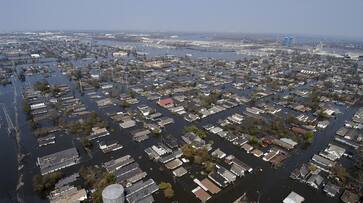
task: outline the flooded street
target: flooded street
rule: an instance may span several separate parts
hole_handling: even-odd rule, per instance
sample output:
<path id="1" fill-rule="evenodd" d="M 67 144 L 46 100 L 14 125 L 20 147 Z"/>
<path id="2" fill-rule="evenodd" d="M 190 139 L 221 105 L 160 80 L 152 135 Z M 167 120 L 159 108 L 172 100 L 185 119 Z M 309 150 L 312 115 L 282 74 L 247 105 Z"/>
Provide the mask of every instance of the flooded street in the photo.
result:
<path id="1" fill-rule="evenodd" d="M 71 174 L 79 171 L 81 166 L 100 165 L 107 161 L 129 154 L 140 164 L 140 168 L 157 182 L 164 181 L 174 183 L 173 187 L 178 202 L 199 202 L 190 191 L 195 187 L 191 178 L 176 178 L 160 164 L 149 159 L 144 150 L 161 142 L 162 137 L 154 137 L 140 143 L 133 141 L 129 130 L 121 129 L 119 124 L 111 120 L 107 114 L 127 110 L 118 105 L 102 108 L 97 107 L 96 102 L 85 95 L 81 95 L 76 88 L 76 83 L 70 80 L 58 70 L 57 63 L 42 63 L 48 66 L 53 71 L 47 79 L 50 84 L 55 85 L 67 84 L 71 87 L 75 97 L 80 99 L 86 106 L 88 111 L 96 112 L 109 127 L 116 130 L 109 136 L 105 136 L 102 140 L 117 140 L 124 148 L 111 153 L 111 155 L 102 153 L 97 147 L 98 141 L 94 142 L 94 149 L 90 152 L 85 151 L 78 137 L 67 134 L 57 134 L 56 139 L 56 144 L 39 148 L 38 143 L 27 120 L 27 116 L 23 111 L 22 92 L 26 87 L 30 87 L 43 78 L 40 74 L 26 77 L 26 81 L 22 82 L 15 77 L 12 78 L 12 84 L 0 87 L 0 152 L 0 162 L 6 165 L 0 168 L 0 202 L 48 202 L 48 200 L 42 199 L 33 191 L 32 179 L 34 175 L 40 172 L 36 162 L 37 158 L 73 147 L 77 148 L 80 155 L 80 164 L 63 169 L 64 174 Z M 290 153 L 288 158 L 283 163 L 281 167 L 273 168 L 271 164 L 255 157 L 215 134 L 209 133 L 205 140 L 213 143 L 213 148 L 220 148 L 227 154 L 232 154 L 237 158 L 242 160 L 254 169 L 252 173 L 236 180 L 235 182 L 214 196 L 209 202 L 232 202 L 245 193 L 252 199 L 256 199 L 265 203 L 281 202 L 292 190 L 305 197 L 305 202 L 320 203 L 325 202 L 334 203 L 340 200 L 336 198 L 330 198 L 324 193 L 297 181 L 289 178 L 291 172 L 302 164 L 308 162 L 311 157 L 327 147 L 334 139 L 337 130 L 344 126 L 345 122 L 350 120 L 359 108 L 363 106 L 361 102 L 352 106 L 339 106 L 340 113 L 334 118 L 330 119 L 331 123 L 326 129 L 316 132 L 312 143 L 305 148 L 300 145 Z M 150 57 L 164 55 L 184 56 L 191 53 L 195 57 L 209 57 L 229 60 L 244 59 L 244 56 L 229 52 L 205 52 L 198 50 L 180 49 L 160 49 L 141 46 L 140 44 L 131 44 L 143 51 L 150 53 Z M 182 143 L 181 137 L 184 133 L 184 127 L 190 124 L 183 117 L 173 113 L 142 96 L 138 95 L 135 97 L 140 101 L 139 105 L 147 105 L 166 116 L 174 119 L 174 123 L 165 127 L 162 135 L 172 134 Z M 200 128 L 208 124 L 217 125 L 219 121 L 235 113 L 242 114 L 248 105 L 242 104 L 199 120 L 194 122 Z M 168 202 L 160 191 L 153 195 L 157 202 Z M 125 46 L 128 44 L 101 41 L 97 43 L 105 45 Z M 239 95 L 249 95 L 254 89 L 238 90 Z M 316 81 L 311 81 L 297 89 L 307 89 L 310 85 L 314 85 Z M 293 111 L 287 107 L 282 107 L 281 116 Z M 278 96 L 287 96 L 289 91 L 281 91 Z M 271 101 L 271 96 L 267 96 L 260 101 Z M 128 110 L 137 110 L 137 105 L 133 105 Z M 84 62 L 75 60 L 72 62 L 77 65 Z M 205 177 L 196 171 L 198 178 Z M 120 90 L 128 88 L 120 84 Z M 227 85 L 226 88 L 233 88 Z"/>
<path id="2" fill-rule="evenodd" d="M 242 193 L 246 192 L 252 196 L 257 198 L 259 190 L 260 202 L 276 202 L 282 199 L 293 189 L 304 196 L 308 202 L 340 202 L 336 199 L 329 198 L 324 194 L 290 179 L 289 176 L 292 170 L 302 163 L 307 161 L 311 158 L 313 154 L 317 153 L 327 145 L 333 138 L 337 130 L 344 125 L 344 121 L 349 120 L 357 110 L 359 106 L 354 106 L 344 110 L 332 123 L 328 128 L 321 133 L 319 132 L 315 138 L 313 143 L 306 149 L 298 150 L 291 154 L 289 159 L 285 161 L 282 168 L 274 169 L 269 164 L 246 153 L 225 140 L 213 134 L 208 135 L 207 140 L 213 140 L 216 147 L 223 149 L 229 154 L 235 154 L 237 158 L 243 160 L 248 164 L 255 168 L 253 174 L 236 181 L 234 184 L 216 196 L 211 202 L 219 202 L 223 201 L 230 202 L 239 197 Z M 35 164 L 36 158 L 51 153 L 56 152 L 74 146 L 78 146 L 78 149 L 82 149 L 80 143 L 71 136 L 67 136 L 57 139 L 57 145 L 49 147 L 38 148 L 36 140 L 32 134 L 26 121 L 25 115 L 22 111 L 21 103 L 17 103 L 19 117 L 21 140 L 21 144 L 26 155 L 23 161 L 24 168 L 18 171 L 17 156 L 16 157 L 17 145 L 14 133 L 8 136 L 6 119 L 2 115 L 1 126 L 2 135 L 1 138 L 1 163 L 7 163 L 7 167 L 2 167 L 0 176 L 1 182 L 6 184 L 1 184 L 1 194 L 5 195 L 0 198 L 7 200 L 11 199 L 15 201 L 19 175 L 23 176 L 25 184 L 19 191 L 24 198 L 25 202 L 34 202 L 45 201 L 40 199 L 32 190 L 31 180 L 33 175 L 39 170 Z M 158 181 L 166 180 L 172 182 L 174 181 L 171 175 L 159 170 L 146 156 L 143 149 L 159 142 L 159 139 L 151 139 L 141 143 L 135 143 L 131 138 L 127 131 L 122 130 L 108 118 L 106 114 L 108 109 L 98 109 L 94 103 L 87 98 L 77 94 L 87 106 L 90 110 L 98 112 L 113 127 L 117 129 L 113 136 L 107 137 L 107 139 L 118 139 L 124 148 L 116 152 L 111 157 L 104 155 L 102 152 L 92 153 L 92 160 L 87 153 L 81 151 L 82 157 L 81 161 L 82 165 L 90 165 L 104 162 L 123 154 L 129 154 L 137 158 L 137 162 L 141 163 L 141 168 L 153 177 Z M 15 121 L 15 109 L 12 101 L 14 92 L 12 86 L 1 87 L 1 92 L 0 99 L 4 104 L 12 119 Z M 209 123 L 216 123 L 218 120 L 234 113 L 241 112 L 246 107 L 240 106 L 211 116 L 198 122 L 200 127 Z M 182 202 L 194 202 L 196 201 L 190 191 L 190 183 L 179 180 L 175 180 L 180 183 L 175 188 L 176 194 L 183 194 L 183 197 L 180 198 Z M 175 123 L 166 128 L 164 132 L 180 136 L 183 134 L 183 127 L 188 124 L 186 121 L 174 115 Z M 142 102 L 154 108 L 168 116 L 173 116 L 170 112 L 160 107 L 153 102 L 148 102 L 144 97 L 138 97 Z M 58 73 L 50 78 L 49 81 L 61 84 L 69 81 Z M 26 85 L 34 83 L 37 77 L 30 77 L 25 84 L 16 80 L 16 85 L 21 89 Z M 65 169 L 65 171 L 76 171 L 81 165 L 78 165 Z M 226 193 L 230 194 L 228 196 L 224 195 Z M 257 170 L 260 167 L 262 171 Z"/>

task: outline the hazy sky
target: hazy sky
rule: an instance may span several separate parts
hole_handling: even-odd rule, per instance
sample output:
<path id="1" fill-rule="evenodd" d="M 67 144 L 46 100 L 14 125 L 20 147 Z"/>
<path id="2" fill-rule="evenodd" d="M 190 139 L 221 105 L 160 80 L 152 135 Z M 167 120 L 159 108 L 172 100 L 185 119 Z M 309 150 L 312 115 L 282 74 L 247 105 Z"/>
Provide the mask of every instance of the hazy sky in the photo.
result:
<path id="1" fill-rule="evenodd" d="M 0 0 L 0 31 L 37 30 L 131 30 L 158 31 L 194 31 L 201 32 L 206 31 L 254 33 L 277 33 L 310 34 L 363 38 L 363 0 Z"/>

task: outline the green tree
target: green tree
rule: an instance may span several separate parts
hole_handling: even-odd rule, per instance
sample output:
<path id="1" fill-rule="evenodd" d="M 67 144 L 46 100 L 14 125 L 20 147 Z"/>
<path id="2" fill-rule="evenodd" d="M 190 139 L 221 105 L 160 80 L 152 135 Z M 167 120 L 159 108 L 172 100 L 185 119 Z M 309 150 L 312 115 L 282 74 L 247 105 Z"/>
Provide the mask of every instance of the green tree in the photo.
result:
<path id="1" fill-rule="evenodd" d="M 96 189 L 96 190 L 92 195 L 93 202 L 98 203 L 102 203 L 102 192 L 105 187 L 116 182 L 116 176 L 112 174 L 107 172 L 103 169 L 94 167 L 92 166 L 88 167 L 84 167 L 82 166 L 79 172 L 81 176 L 85 183 L 88 187 Z"/>
<path id="2" fill-rule="evenodd" d="M 207 135 L 207 134 L 204 130 L 200 129 L 196 126 L 195 125 L 191 125 L 189 126 L 185 126 L 184 129 L 185 132 L 191 132 L 195 134 L 196 135 L 201 138 L 205 138 Z"/>
<path id="3" fill-rule="evenodd" d="M 34 191 L 38 193 L 42 196 L 44 196 L 54 189 L 56 182 L 60 180 L 61 179 L 63 175 L 61 172 L 57 171 L 58 172 L 55 172 L 48 174 L 41 176 L 43 175 L 35 175 L 33 178 L 33 187 Z"/>
<path id="4" fill-rule="evenodd" d="M 31 110 L 31 108 L 27 100 L 24 100 L 23 105 L 23 111 L 28 114 L 30 114 Z"/>
<path id="5" fill-rule="evenodd" d="M 174 190 L 172 189 L 172 185 L 169 183 L 165 182 L 161 182 L 159 185 L 159 187 L 162 191 L 163 189 L 164 196 L 169 199 L 174 197 Z"/>
<path id="6" fill-rule="evenodd" d="M 161 182 L 159 185 L 159 189 L 164 190 L 168 188 L 172 187 L 170 183 L 166 182 Z"/>
<path id="7" fill-rule="evenodd" d="M 175 193 L 174 195 L 174 190 L 172 188 L 168 188 L 164 190 L 164 196 L 169 199 L 174 197 Z"/>
<path id="8" fill-rule="evenodd" d="M 348 179 L 349 174 L 346 169 L 342 165 L 338 164 L 336 165 L 332 168 L 332 170 L 333 174 L 337 176 L 342 182 L 344 185 L 347 181 L 347 177 Z"/>
<path id="9" fill-rule="evenodd" d="M 310 132 L 305 133 L 304 138 L 305 141 L 309 143 L 312 143 L 314 136 L 313 132 L 312 131 L 308 131 Z"/>

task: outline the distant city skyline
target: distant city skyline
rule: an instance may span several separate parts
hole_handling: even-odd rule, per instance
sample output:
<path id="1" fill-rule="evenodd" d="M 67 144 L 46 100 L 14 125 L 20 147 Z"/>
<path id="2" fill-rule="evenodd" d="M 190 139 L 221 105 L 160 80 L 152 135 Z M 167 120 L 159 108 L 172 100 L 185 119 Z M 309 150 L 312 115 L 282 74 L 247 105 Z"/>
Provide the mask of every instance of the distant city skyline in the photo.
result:
<path id="1" fill-rule="evenodd" d="M 47 0 L 1 0 L 0 5 L 0 32 L 51 30 L 100 30 L 168 32 L 216 32 L 239 33 L 280 33 L 342 37 L 358 39 L 363 39 L 363 28 L 362 24 L 363 14 L 363 0 L 306 0 L 302 1 L 294 0 L 232 0 L 228 1 L 206 0 L 194 1 L 190 0 L 178 1 L 156 0 L 109 0 L 105 1 L 91 0 L 65 0 L 59 1 Z"/>

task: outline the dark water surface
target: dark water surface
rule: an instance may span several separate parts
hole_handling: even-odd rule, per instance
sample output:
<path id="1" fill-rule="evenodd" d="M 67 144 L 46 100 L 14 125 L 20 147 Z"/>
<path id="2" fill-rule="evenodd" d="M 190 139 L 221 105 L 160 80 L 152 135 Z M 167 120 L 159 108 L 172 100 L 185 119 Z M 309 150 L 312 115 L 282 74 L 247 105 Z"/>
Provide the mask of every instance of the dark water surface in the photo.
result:
<path id="1" fill-rule="evenodd" d="M 144 149 L 159 142 L 161 138 L 152 138 L 141 143 L 137 143 L 132 140 L 128 130 L 122 129 L 107 116 L 106 112 L 126 111 L 120 107 L 110 107 L 99 109 L 91 99 L 76 93 L 79 98 L 85 103 L 89 111 L 96 111 L 111 127 L 115 128 L 117 132 L 100 140 L 118 140 L 124 147 L 120 150 L 113 152 L 109 155 L 105 155 L 99 149 L 94 149 L 91 156 L 84 151 L 78 139 L 70 135 L 64 135 L 56 138 L 56 144 L 38 148 L 37 141 L 26 121 L 26 116 L 22 111 L 21 94 L 17 96 L 18 116 L 21 138 L 21 152 L 26 155 L 23 160 L 24 168 L 18 172 L 16 139 L 13 134 L 9 135 L 8 128 L 2 108 L 0 108 L 0 121 L 1 125 L 0 132 L 0 161 L 1 165 L 0 172 L 0 202 L 16 202 L 16 191 L 18 176 L 23 174 L 24 186 L 19 190 L 19 194 L 27 202 L 48 202 L 41 199 L 33 192 L 32 183 L 32 176 L 39 173 L 39 169 L 35 164 L 36 158 L 75 146 L 81 154 L 81 163 L 63 170 L 64 174 L 71 174 L 79 170 L 81 165 L 89 165 L 100 164 L 112 159 L 128 154 L 134 157 L 144 171 L 148 173 L 148 177 L 153 178 L 156 182 L 165 181 L 178 183 L 173 185 L 176 195 L 175 199 L 181 202 L 198 202 L 191 191 L 195 185 L 190 177 L 185 176 L 179 179 L 174 179 L 170 170 L 160 170 L 161 165 L 148 159 Z M 253 173 L 237 179 L 235 183 L 214 196 L 207 202 L 231 202 L 246 192 L 251 197 L 256 200 L 260 194 L 260 202 L 280 202 L 293 190 L 304 197 L 307 202 L 339 202 L 339 200 L 326 196 L 321 190 L 317 191 L 311 187 L 289 178 L 290 172 L 300 165 L 310 160 L 313 155 L 323 149 L 333 140 L 336 130 L 343 126 L 345 121 L 350 119 L 360 106 L 340 107 L 343 113 L 338 115 L 325 130 L 317 132 L 313 143 L 305 149 L 299 149 L 292 152 L 281 168 L 274 169 L 267 163 L 244 151 L 216 135 L 210 134 L 206 140 L 214 140 L 214 148 L 219 148 L 226 153 L 234 155 L 254 168 Z M 164 128 L 165 134 L 173 134 L 179 139 L 183 132 L 183 127 L 188 124 L 182 117 L 172 114 L 165 109 L 161 108 L 154 102 L 147 101 L 145 97 L 139 97 L 141 104 L 146 104 L 169 117 L 174 117 L 175 123 Z M 14 90 L 13 84 L 6 86 L 0 86 L 0 102 L 4 104 L 15 125 Z M 216 124 L 219 119 L 223 119 L 234 113 L 241 113 L 246 106 L 240 106 L 212 115 L 195 123 L 200 126 L 211 123 Z M 69 84 L 74 87 L 75 85 L 57 71 L 47 80 L 53 84 Z M 29 76 L 26 82 L 14 81 L 19 92 L 27 85 L 31 85 L 41 78 L 40 76 Z M 162 192 L 158 192 L 155 196 L 157 202 L 165 202 Z M 179 51 L 175 50 L 169 54 L 177 55 Z M 149 53 L 160 54 L 152 52 L 155 50 L 148 50 Z M 51 67 L 55 70 L 54 64 L 50 63 Z M 183 50 L 184 56 L 187 51 Z M 227 59 L 235 58 L 232 53 L 232 57 Z M 256 170 L 261 167 L 262 171 Z"/>

